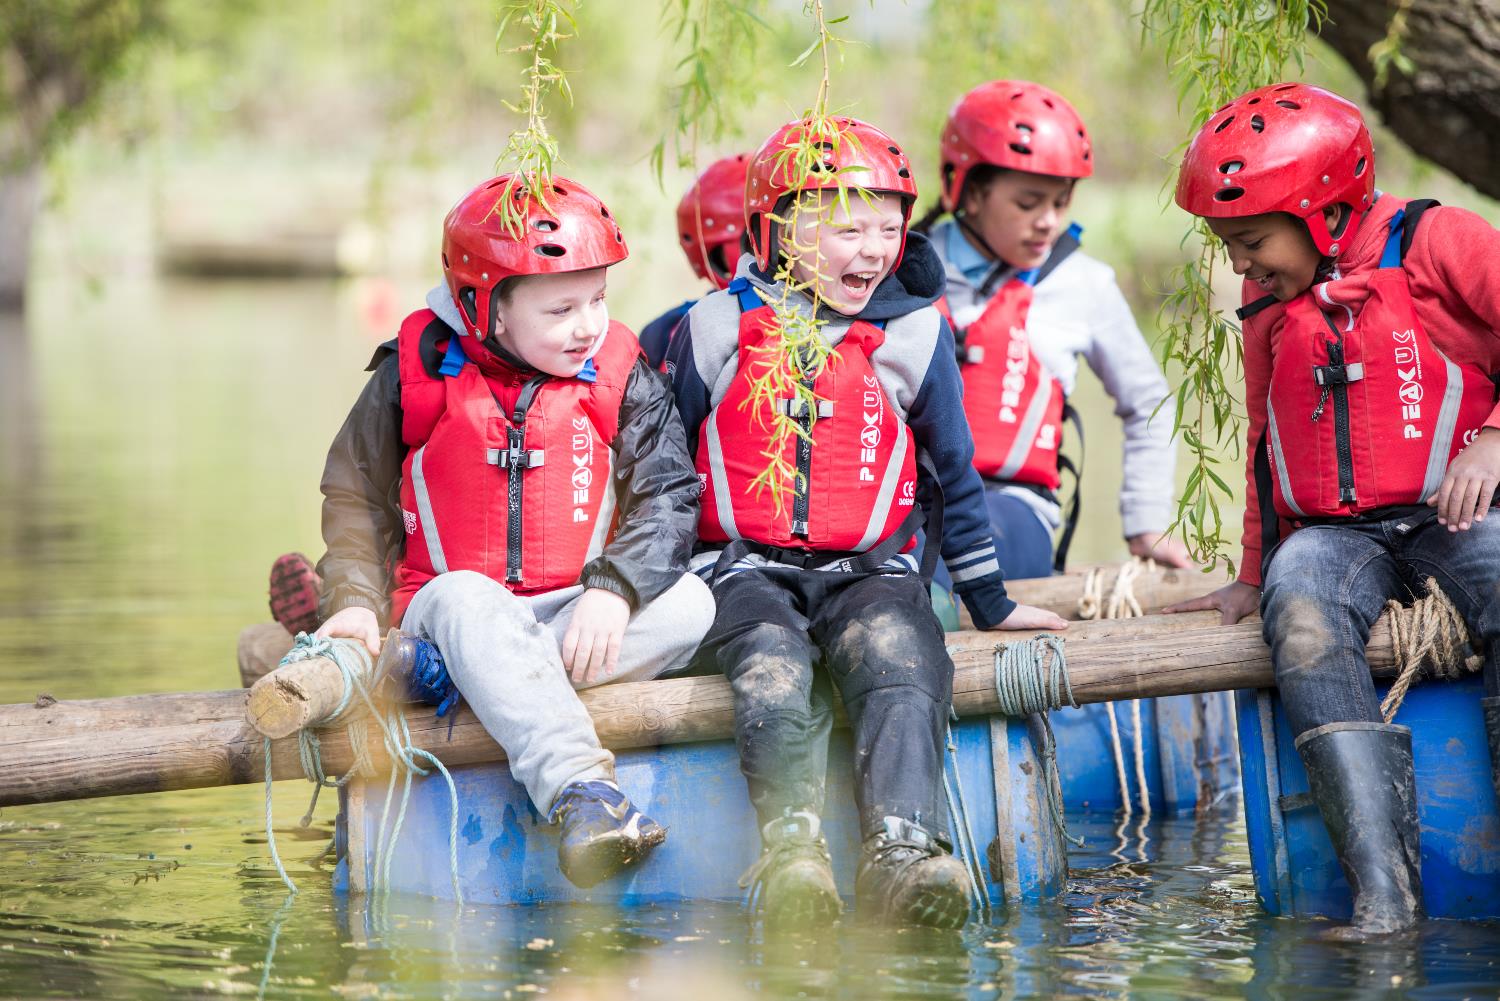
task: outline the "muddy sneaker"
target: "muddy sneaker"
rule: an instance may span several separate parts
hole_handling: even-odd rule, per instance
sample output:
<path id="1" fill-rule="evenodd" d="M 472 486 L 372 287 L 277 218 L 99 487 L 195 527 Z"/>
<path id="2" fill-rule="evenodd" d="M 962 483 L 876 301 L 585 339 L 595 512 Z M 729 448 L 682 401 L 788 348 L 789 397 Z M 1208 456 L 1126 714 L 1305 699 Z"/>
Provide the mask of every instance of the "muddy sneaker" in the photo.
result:
<path id="1" fill-rule="evenodd" d="M 300 632 L 313 633 L 319 627 L 318 601 L 321 582 L 312 565 L 303 554 L 294 552 L 282 555 L 273 564 L 270 577 L 269 604 L 272 617 L 294 637 Z"/>
<path id="2" fill-rule="evenodd" d="M 642 860 L 666 840 L 667 830 L 636 809 L 613 781 L 593 780 L 573 783 L 564 788 L 555 801 L 548 818 L 549 822 L 562 824 L 558 852 L 560 869 L 567 879 L 579 888 L 588 888 Z"/>
<path id="3" fill-rule="evenodd" d="M 449 676 L 440 651 L 432 642 L 422 637 L 393 628 L 387 633 L 374 669 L 375 688 L 382 696 L 400 701 L 424 703 L 437 706 L 436 716 L 443 717 L 459 703 L 461 695 Z"/>
<path id="4" fill-rule="evenodd" d="M 762 914 L 767 929 L 808 928 L 831 925 L 840 915 L 842 904 L 831 869 L 829 851 L 821 834 L 819 817 L 810 811 L 788 811 L 762 827 L 763 853 L 740 879 L 739 885 L 749 891 L 749 908 Z"/>
<path id="5" fill-rule="evenodd" d="M 927 830 L 903 818 L 885 817 L 885 828 L 864 842 L 856 880 L 856 901 L 861 916 L 891 924 L 914 924 L 943 929 L 959 929 L 969 916 L 971 883 L 964 865 L 950 854 Z"/>

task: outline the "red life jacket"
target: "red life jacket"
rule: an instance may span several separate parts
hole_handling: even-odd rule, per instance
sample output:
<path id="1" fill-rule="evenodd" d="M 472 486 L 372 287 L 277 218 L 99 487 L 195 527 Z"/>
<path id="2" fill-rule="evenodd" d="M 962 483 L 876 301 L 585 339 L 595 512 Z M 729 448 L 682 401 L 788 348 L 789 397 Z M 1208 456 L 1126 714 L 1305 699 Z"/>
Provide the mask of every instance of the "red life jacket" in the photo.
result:
<path id="1" fill-rule="evenodd" d="M 601 548 L 611 526 L 614 503 L 610 446 L 616 436 L 626 381 L 640 348 L 627 327 L 612 321 L 601 348 L 580 376 L 568 379 L 516 372 L 488 375 L 466 357 L 463 343 L 428 309 L 407 316 L 398 334 L 403 440 L 408 450 L 402 469 L 401 502 L 405 544 L 396 569 L 391 621 L 398 624 L 416 590 L 439 573 L 461 570 L 479 571 L 521 595 L 576 585 L 585 563 Z M 443 364 L 436 373 L 429 371 L 434 349 L 443 351 Z"/>
<path id="2" fill-rule="evenodd" d="M 1441 353 L 1417 320 L 1402 259 L 1421 213 L 1433 202 L 1413 202 L 1395 216 L 1379 268 L 1369 274 L 1357 315 L 1348 305 L 1338 311 L 1336 282 L 1320 284 L 1287 304 L 1272 357 L 1264 456 L 1271 473 L 1274 510 L 1290 520 L 1348 516 L 1384 507 L 1421 504 L 1440 487 L 1449 463 L 1477 433 L 1495 405 L 1496 386 L 1481 369 L 1455 364 Z M 1315 295 L 1336 312 L 1333 318 L 1320 307 Z"/>
<path id="3" fill-rule="evenodd" d="M 955 328 L 960 372 L 964 387 L 964 409 L 975 443 L 974 467 L 987 479 L 1036 486 L 1051 491 L 1060 487 L 1060 452 L 1068 402 L 1062 386 L 1033 351 L 1026 328 L 1035 285 L 1077 248 L 1081 228 L 1075 224 L 1059 239 L 1043 268 L 1017 273 L 996 292 L 977 319 L 963 329 Z M 952 325 L 951 310 L 945 296 L 937 305 Z"/>
<path id="4" fill-rule="evenodd" d="M 773 308 L 763 303 L 746 280 L 737 278 L 727 289 L 739 297 L 741 309 L 737 371 L 726 394 L 701 425 L 696 465 L 704 488 L 699 534 L 705 542 L 746 541 L 768 547 L 812 551 L 865 552 L 896 535 L 916 505 L 917 451 L 913 435 L 879 383 L 869 356 L 884 343 L 885 330 L 866 321 L 854 321 L 810 388 L 817 399 L 815 421 L 799 399 L 774 401 L 777 409 L 798 419 L 808 437 L 793 436 L 777 459 L 798 472 L 792 498 L 778 511 L 770 489 L 752 483 L 767 468 L 772 416 L 770 400 L 751 401 L 752 378 L 780 357 L 780 332 Z M 903 550 L 912 548 L 916 540 L 906 538 Z"/>

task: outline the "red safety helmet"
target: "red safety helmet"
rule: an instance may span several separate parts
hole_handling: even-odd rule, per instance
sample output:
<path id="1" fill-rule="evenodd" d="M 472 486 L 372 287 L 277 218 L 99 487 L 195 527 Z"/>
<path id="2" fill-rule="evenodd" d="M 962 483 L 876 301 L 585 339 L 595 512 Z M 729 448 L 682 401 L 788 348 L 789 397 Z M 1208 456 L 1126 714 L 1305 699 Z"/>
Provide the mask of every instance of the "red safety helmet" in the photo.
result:
<path id="1" fill-rule="evenodd" d="M 767 273 L 771 269 L 773 223 L 771 218 L 781 200 L 795 191 L 833 189 L 842 186 L 876 192 L 892 192 L 903 196 L 903 212 L 907 218 L 918 193 L 907 156 L 889 135 L 872 125 L 852 118 L 839 117 L 831 119 L 838 131 L 828 134 L 820 144 L 824 151 L 823 164 L 832 169 L 815 173 L 794 188 L 792 154 L 809 124 L 807 119 L 787 123 L 770 136 L 754 154 L 746 176 L 745 209 L 751 246 L 758 266 Z"/>
<path id="2" fill-rule="evenodd" d="M 1068 101 L 1049 88 L 1027 81 L 996 80 L 979 85 L 960 98 L 950 112 L 941 138 L 942 207 L 949 212 L 956 211 L 969 170 L 980 164 L 1057 177 L 1086 178 L 1093 174 L 1091 142 L 1080 116 Z"/>
<path id="3" fill-rule="evenodd" d="M 553 177 L 545 206 L 529 196 L 518 177 L 508 196 L 519 205 L 526 202 L 526 227 L 519 239 L 502 225 L 497 203 L 512 175 L 500 175 L 477 186 L 454 205 L 445 218 L 442 257 L 445 279 L 456 304 L 477 337 L 487 337 L 492 317 L 492 293 L 501 280 L 512 277 L 573 272 L 616 264 L 629 255 L 622 233 L 607 207 L 583 186 L 562 177 Z"/>
<path id="4" fill-rule="evenodd" d="M 1204 123 L 1189 146 L 1180 169 L 1175 199 L 1179 206 L 1197 216 L 1211 218 L 1239 217 L 1286 211 L 1304 221 L 1320 254 L 1336 257 L 1342 247 L 1348 247 L 1374 197 L 1374 154 L 1371 138 L 1358 106 L 1324 89 L 1298 83 L 1283 83 L 1253 90 L 1219 109 Z M 1324 208 L 1343 203 L 1353 210 L 1342 233 L 1332 234 L 1320 216 Z"/>
<path id="5" fill-rule="evenodd" d="M 738 256 L 738 245 L 745 226 L 745 193 L 749 154 L 736 154 L 714 161 L 698 178 L 679 203 L 677 209 L 677 224 L 683 250 L 696 274 L 722 290 L 731 279 Z"/>

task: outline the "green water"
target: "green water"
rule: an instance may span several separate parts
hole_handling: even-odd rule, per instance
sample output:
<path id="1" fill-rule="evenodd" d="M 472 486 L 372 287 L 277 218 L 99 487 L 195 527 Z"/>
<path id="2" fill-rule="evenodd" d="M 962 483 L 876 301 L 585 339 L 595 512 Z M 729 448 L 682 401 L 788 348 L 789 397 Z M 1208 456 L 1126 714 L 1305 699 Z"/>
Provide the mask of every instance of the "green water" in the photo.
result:
<path id="1" fill-rule="evenodd" d="M 1310 939 L 1315 923 L 1267 919 L 1255 905 L 1242 824 L 1235 815 L 1158 822 L 1116 833 L 1109 821 L 1074 819 L 1092 847 L 1074 855 L 1069 893 L 1059 902 L 1000 915 L 957 936 L 844 927 L 820 939 L 768 943 L 728 904 L 618 911 L 594 907 L 466 908 L 399 896 L 379 913 L 348 913 L 317 860 L 333 827 L 328 799 L 307 831 L 297 828 L 308 788 L 283 782 L 274 801 L 282 857 L 304 891 L 289 905 L 264 845 L 263 789 L 245 786 L 0 811 L 0 995 L 32 997 L 174 998 L 226 994 L 279 997 L 618 997 L 729 1001 L 742 996 L 779 997 L 1191 997 L 1496 996 L 1500 991 L 1500 929 L 1434 922 L 1408 942 L 1366 947 L 1324 945 Z M 285 549 L 319 553 L 317 481 L 325 448 L 364 378 L 359 369 L 391 325 L 376 308 L 388 291 L 401 306 L 418 301 L 422 285 L 173 283 L 114 281 L 92 298 L 65 284 L 38 284 L 27 323 L 0 320 L 0 703 L 230 687 L 235 684 L 234 641 L 241 626 L 265 619 L 265 576 L 271 560 Z M 1080 394 L 1091 426 L 1089 520 L 1079 537 L 1080 560 L 1121 555 L 1112 491 L 1119 470 L 1108 401 L 1091 388 Z M 640 292 L 617 307 L 619 317 L 639 324 L 652 302 Z"/>

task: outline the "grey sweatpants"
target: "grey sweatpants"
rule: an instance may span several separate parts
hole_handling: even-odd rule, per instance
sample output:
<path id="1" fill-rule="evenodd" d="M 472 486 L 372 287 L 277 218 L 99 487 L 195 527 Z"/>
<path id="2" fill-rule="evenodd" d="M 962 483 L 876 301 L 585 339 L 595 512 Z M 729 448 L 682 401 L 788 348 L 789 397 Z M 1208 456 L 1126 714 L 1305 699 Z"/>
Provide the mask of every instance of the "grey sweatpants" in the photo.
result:
<path id="1" fill-rule="evenodd" d="M 428 637 L 442 653 L 449 674 L 477 718 L 506 753 L 513 776 L 524 785 L 539 811 L 547 815 L 558 793 L 571 782 L 614 778 L 613 755 L 603 748 L 561 660 L 561 644 L 583 586 L 574 586 L 531 596 L 518 596 L 482 573 L 457 570 L 434 578 L 416 593 L 403 619 L 402 629 Z M 623 639 L 616 673 L 598 683 L 648 680 L 686 666 L 714 618 L 714 601 L 708 588 L 698 577 L 687 573 L 673 587 L 633 615 Z"/>

